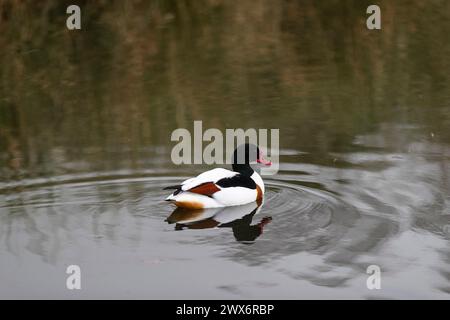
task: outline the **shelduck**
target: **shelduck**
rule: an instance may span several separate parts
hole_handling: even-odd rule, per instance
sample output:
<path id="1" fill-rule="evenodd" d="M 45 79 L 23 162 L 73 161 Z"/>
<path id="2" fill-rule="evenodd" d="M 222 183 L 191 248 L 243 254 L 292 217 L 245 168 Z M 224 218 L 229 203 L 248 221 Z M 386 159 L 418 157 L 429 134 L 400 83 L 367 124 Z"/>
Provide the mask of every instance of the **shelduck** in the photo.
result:
<path id="1" fill-rule="evenodd" d="M 213 169 L 202 173 L 196 177 L 185 180 L 180 184 L 163 188 L 166 190 L 176 190 L 164 200 L 174 203 L 176 206 L 191 209 L 214 208 L 241 205 L 253 202 L 261 203 L 265 190 L 264 184 L 260 175 L 251 168 L 250 163 L 255 161 L 264 165 L 271 165 L 270 161 L 266 160 L 258 147 L 252 144 L 247 143 L 238 147 L 234 152 L 232 166 L 233 171 L 221 168 Z"/>

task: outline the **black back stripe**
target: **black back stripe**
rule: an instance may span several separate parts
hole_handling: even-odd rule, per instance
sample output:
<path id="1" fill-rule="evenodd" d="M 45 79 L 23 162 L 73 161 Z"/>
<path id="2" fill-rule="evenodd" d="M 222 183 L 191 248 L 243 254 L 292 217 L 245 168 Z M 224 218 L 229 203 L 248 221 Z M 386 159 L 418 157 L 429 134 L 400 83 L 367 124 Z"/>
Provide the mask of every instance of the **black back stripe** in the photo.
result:
<path id="1" fill-rule="evenodd" d="M 234 187 L 243 187 L 251 189 L 256 189 L 256 183 L 248 176 L 237 174 L 237 175 L 227 178 L 220 179 L 220 180 L 216 182 L 216 186 L 217 185 L 223 188 Z"/>

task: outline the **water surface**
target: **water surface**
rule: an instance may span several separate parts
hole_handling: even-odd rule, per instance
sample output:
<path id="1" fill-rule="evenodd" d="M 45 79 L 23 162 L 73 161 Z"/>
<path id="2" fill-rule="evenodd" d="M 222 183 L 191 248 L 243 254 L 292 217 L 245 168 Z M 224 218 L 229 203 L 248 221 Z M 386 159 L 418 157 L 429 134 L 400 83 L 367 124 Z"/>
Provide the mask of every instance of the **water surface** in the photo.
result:
<path id="1" fill-rule="evenodd" d="M 299 299 L 322 298 L 427 298 L 449 299 L 450 289 L 450 176 L 449 2 L 381 1 L 383 24 L 380 32 L 365 29 L 365 1 L 321 2 L 264 1 L 139 2 L 86 4 L 83 8 L 83 30 L 71 33 L 65 29 L 65 3 L 50 0 L 43 5 L 6 2 L 0 8 L 0 197 L 0 298 L 125 298 L 228 299 L 276 298 Z M 280 169 L 277 175 L 265 177 L 266 193 L 263 205 L 194 213 L 181 212 L 162 200 L 168 195 L 162 188 L 211 168 L 205 165 L 174 165 L 170 159 L 172 130 L 179 128 L 192 129 L 194 120 L 202 120 L 204 128 L 280 128 Z M 82 290 L 66 290 L 66 267 L 75 263 L 82 269 Z M 368 290 L 366 268 L 374 263 L 382 269 L 382 290 Z"/>

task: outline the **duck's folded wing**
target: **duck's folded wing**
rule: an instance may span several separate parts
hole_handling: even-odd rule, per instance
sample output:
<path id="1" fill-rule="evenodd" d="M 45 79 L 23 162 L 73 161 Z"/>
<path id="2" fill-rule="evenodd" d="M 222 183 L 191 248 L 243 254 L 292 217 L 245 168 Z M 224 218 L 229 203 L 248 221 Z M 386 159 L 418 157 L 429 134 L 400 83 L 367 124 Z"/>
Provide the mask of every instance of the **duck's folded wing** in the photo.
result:
<path id="1" fill-rule="evenodd" d="M 213 198 L 219 202 L 226 206 L 232 206 L 245 204 L 257 200 L 260 196 L 260 192 L 256 184 L 251 177 L 246 176 L 238 174 L 238 175 L 228 178 L 224 178 L 216 182 L 216 185 L 221 189 L 220 192 L 214 193 Z"/>
<path id="2" fill-rule="evenodd" d="M 207 182 L 199 185 L 188 190 L 186 191 L 199 194 L 211 197 L 216 192 L 222 190 L 213 182 Z"/>

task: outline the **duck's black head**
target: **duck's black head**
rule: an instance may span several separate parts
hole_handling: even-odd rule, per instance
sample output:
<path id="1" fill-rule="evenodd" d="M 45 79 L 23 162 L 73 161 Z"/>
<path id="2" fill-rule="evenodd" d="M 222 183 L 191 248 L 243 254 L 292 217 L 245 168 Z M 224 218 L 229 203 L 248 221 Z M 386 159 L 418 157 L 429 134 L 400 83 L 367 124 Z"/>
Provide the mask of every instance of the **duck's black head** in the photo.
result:
<path id="1" fill-rule="evenodd" d="M 253 162 L 261 163 L 265 165 L 271 165 L 271 162 L 265 159 L 264 159 L 263 155 L 258 146 L 251 144 L 247 143 L 242 145 L 241 145 L 236 148 L 233 154 L 233 161 L 232 166 L 233 170 L 242 174 L 250 176 L 253 174 L 254 170 L 251 168 L 250 163 Z"/>

